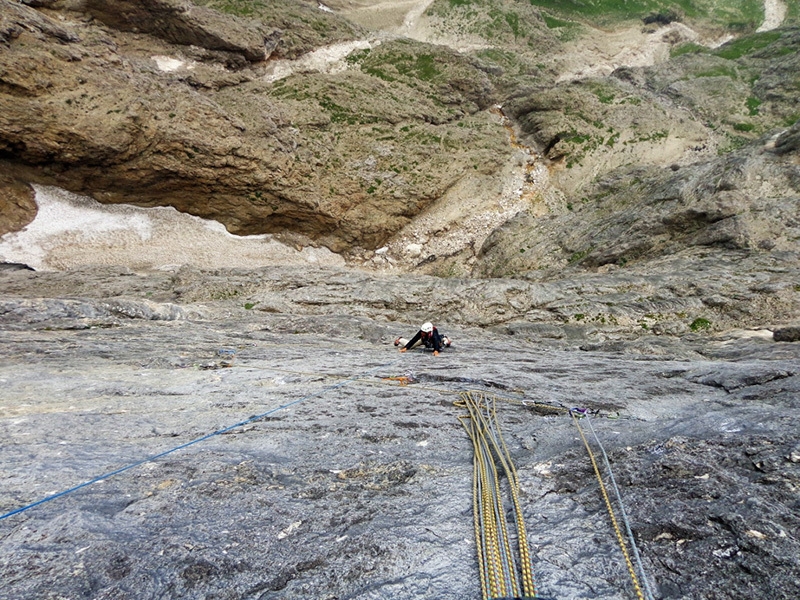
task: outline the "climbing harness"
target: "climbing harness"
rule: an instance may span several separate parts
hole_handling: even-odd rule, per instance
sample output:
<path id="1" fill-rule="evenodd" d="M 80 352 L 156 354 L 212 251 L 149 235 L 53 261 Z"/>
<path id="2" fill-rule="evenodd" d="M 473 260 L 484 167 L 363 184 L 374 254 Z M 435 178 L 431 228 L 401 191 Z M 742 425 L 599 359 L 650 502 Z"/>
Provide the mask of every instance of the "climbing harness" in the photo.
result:
<path id="1" fill-rule="evenodd" d="M 608 457 L 591 423 L 587 409 L 573 408 L 570 413 L 590 458 L 613 527 L 638 599 L 643 600 L 653 600 L 647 577 L 642 565 L 640 556 L 628 520 L 617 484 L 612 472 Z M 585 420 L 592 433 L 594 439 L 604 458 L 604 463 L 614 490 L 631 549 L 635 559 L 644 589 L 643 591 L 623 536 L 593 451 L 580 424 L 580 420 Z"/>
<path id="2" fill-rule="evenodd" d="M 475 536 L 483 600 L 514 598 L 537 598 L 530 554 L 522 511 L 519 499 L 519 484 L 515 468 L 501 433 L 496 411 L 494 398 L 479 392 L 462 392 L 456 405 L 466 409 L 469 414 L 459 417 L 474 446 L 473 465 L 473 507 Z M 507 488 L 510 493 L 516 530 L 517 555 L 511 549 L 513 539 L 508 530 L 502 492 L 502 484 L 498 463 L 505 475 Z"/>

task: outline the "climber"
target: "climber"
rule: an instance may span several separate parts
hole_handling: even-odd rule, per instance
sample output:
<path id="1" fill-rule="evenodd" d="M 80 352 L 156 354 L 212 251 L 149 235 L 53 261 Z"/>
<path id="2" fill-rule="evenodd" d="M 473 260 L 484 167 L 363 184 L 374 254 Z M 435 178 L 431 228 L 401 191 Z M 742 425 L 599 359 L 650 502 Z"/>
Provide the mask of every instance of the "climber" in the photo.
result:
<path id="1" fill-rule="evenodd" d="M 403 352 L 421 345 L 423 345 L 427 348 L 433 348 L 433 352 L 434 356 L 438 356 L 443 347 L 449 347 L 451 343 L 450 339 L 446 336 L 440 335 L 437 329 L 429 322 L 425 322 L 415 336 L 409 340 L 399 337 L 394 341 L 394 346 L 401 346 L 399 351 Z"/>

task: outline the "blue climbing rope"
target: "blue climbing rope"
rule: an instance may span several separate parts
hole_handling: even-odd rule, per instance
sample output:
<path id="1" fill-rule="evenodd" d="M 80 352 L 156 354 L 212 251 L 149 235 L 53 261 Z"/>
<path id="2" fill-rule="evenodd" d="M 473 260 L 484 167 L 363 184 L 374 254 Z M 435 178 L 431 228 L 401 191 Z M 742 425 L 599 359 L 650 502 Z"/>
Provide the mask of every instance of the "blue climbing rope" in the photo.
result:
<path id="1" fill-rule="evenodd" d="M 298 404 L 312 398 L 318 397 L 328 392 L 368 376 L 378 370 L 391 366 L 400 360 L 395 360 L 366 371 L 359 375 L 354 376 L 288 403 L 282 405 L 234 424 L 207 434 L 154 455 L 129 464 L 39 500 L 23 506 L 1 515 L 0 520 L 2 520 L 67 495 L 94 484 L 142 465 L 159 459 L 163 457 L 227 432 L 259 420 L 277 412 Z"/>

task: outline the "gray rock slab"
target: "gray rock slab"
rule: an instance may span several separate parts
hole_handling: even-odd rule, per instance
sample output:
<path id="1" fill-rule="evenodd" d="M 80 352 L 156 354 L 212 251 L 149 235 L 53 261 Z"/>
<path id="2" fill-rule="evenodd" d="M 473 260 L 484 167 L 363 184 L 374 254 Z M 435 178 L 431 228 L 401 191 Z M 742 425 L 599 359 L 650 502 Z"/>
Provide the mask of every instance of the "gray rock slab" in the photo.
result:
<path id="1" fill-rule="evenodd" d="M 658 598 L 699 597 L 730 585 L 731 594 L 765 592 L 770 598 L 790 598 L 798 591 L 798 464 L 787 459 L 796 444 L 797 377 L 757 378 L 746 387 L 722 388 L 689 376 L 713 366 L 652 356 L 546 347 L 519 337 L 450 329 L 455 345 L 437 358 L 422 350 L 399 355 L 393 345 L 342 317 L 338 335 L 323 318 L 304 317 L 320 332 L 293 333 L 284 316 L 249 311 L 244 318 L 160 321 L 144 318 L 121 320 L 116 326 L 72 329 L 3 328 L 0 416 L 0 510 L 6 513 L 140 461 L 139 465 L 0 521 L 1 598 L 87 597 L 92 598 L 480 598 L 472 516 L 472 449 L 453 401 L 467 388 L 495 396 L 505 439 L 519 472 L 525 517 L 540 594 L 545 597 L 611 599 L 635 596 L 587 454 L 564 407 L 588 407 L 594 429 L 610 457 L 645 568 Z M 245 424 L 196 443 L 191 442 L 237 423 Z M 736 372 L 737 364 L 719 361 L 719 372 Z M 769 368 L 788 373 L 788 363 L 778 360 Z M 192 444 L 148 462 L 146 458 Z M 416 382 L 401 386 L 401 375 Z"/>

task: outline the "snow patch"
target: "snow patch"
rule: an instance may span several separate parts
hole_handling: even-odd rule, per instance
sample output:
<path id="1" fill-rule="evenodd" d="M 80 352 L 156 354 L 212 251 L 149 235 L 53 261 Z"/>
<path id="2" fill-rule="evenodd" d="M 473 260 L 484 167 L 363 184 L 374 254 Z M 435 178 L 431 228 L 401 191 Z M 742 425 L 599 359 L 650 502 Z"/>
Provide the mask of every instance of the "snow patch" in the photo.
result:
<path id="1" fill-rule="evenodd" d="M 380 44 L 378 41 L 373 42 L 365 40 L 360 40 L 336 44 L 318 49 L 302 56 L 296 60 L 276 60 L 271 63 L 271 70 L 265 77 L 267 81 L 273 82 L 287 77 L 295 73 L 308 73 L 312 72 L 329 73 L 337 73 L 346 70 L 349 66 L 344 59 L 355 50 L 367 49 Z"/>
<path id="2" fill-rule="evenodd" d="M 185 66 L 187 62 L 176 58 L 160 55 L 155 55 L 150 57 L 156 64 L 159 70 L 166 72 L 173 72 Z M 191 70 L 194 66 L 190 64 L 187 68 Z"/>
<path id="3" fill-rule="evenodd" d="M 184 264 L 205 268 L 251 268 L 279 264 L 312 264 L 326 266 L 344 266 L 344 259 L 325 248 L 305 248 L 299 250 L 276 241 L 271 235 L 237 236 L 228 232 L 221 223 L 182 213 L 171 207 L 144 208 L 128 205 L 106 205 L 56 187 L 33 185 L 38 211 L 34 221 L 21 230 L 0 237 L 0 261 L 23 263 L 37 270 L 61 270 L 88 264 L 122 265 L 142 269 L 173 269 Z"/>

